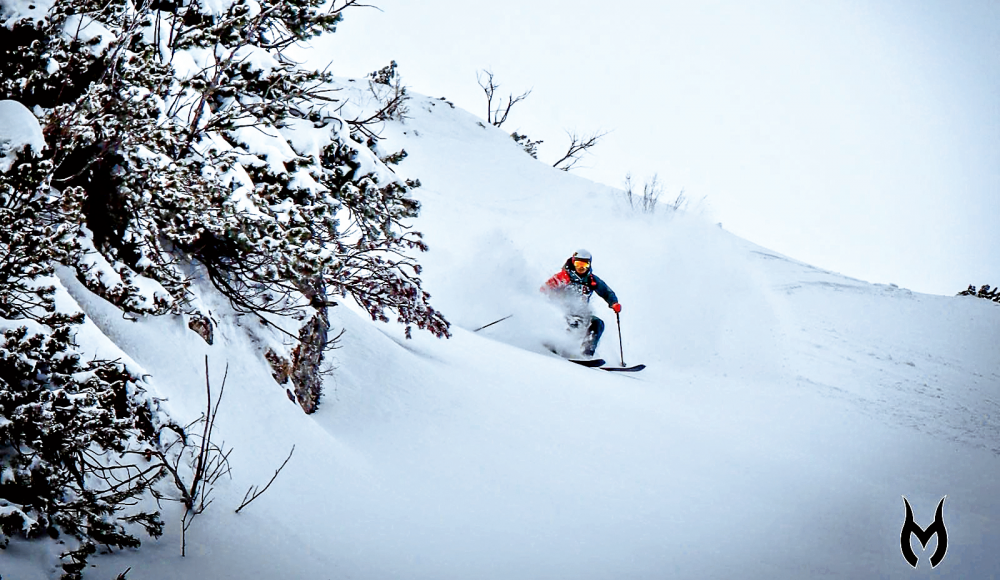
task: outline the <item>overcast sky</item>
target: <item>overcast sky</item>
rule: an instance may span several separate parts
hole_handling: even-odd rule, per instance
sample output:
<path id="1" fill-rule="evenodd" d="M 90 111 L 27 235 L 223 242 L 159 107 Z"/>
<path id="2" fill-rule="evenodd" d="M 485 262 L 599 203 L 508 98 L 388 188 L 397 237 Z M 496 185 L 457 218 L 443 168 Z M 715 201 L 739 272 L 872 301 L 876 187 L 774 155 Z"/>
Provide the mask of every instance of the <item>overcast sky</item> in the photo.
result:
<path id="1" fill-rule="evenodd" d="M 639 184 L 657 173 L 670 199 L 683 189 L 691 199 L 705 198 L 705 214 L 739 236 L 800 260 L 853 277 L 938 294 L 953 294 L 971 284 L 1000 285 L 1000 3 L 993 0 L 746 1 L 530 0 L 487 4 L 465 0 L 372 0 L 379 8 L 350 9 L 335 35 L 314 42 L 309 59 L 341 76 L 361 77 L 396 59 L 404 83 L 416 92 L 447 99 L 484 118 L 487 103 L 475 76 L 480 69 L 491 69 L 503 95 L 533 90 L 527 100 L 516 105 L 503 128 L 544 140 L 538 157 L 552 164 L 568 145 L 567 131 L 611 131 L 573 172 L 620 188 L 628 171 Z"/>

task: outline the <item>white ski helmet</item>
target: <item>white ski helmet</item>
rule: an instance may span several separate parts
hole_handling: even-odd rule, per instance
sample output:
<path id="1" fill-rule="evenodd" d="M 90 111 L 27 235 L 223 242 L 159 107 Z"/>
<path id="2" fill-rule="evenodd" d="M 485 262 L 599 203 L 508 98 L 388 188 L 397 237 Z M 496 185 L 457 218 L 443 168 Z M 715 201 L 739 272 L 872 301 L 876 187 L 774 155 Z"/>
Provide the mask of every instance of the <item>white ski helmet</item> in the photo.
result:
<path id="1" fill-rule="evenodd" d="M 573 253 L 572 260 L 577 260 L 590 262 L 592 263 L 593 258 L 591 253 L 585 249 L 581 249 Z"/>

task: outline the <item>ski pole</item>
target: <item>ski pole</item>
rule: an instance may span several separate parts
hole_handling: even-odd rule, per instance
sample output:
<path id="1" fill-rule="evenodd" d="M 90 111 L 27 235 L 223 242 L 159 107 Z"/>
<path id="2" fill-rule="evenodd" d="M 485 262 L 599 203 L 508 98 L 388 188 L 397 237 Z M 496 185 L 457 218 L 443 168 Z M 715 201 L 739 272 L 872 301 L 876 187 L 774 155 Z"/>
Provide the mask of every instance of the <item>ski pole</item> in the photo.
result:
<path id="1" fill-rule="evenodd" d="M 473 332 L 477 332 L 488 327 L 496 324 L 512 317 L 514 315 L 512 314 L 502 318 L 473 330 Z"/>
<path id="2" fill-rule="evenodd" d="M 620 313 L 616 312 L 616 317 L 618 329 L 620 348 L 621 358 L 621 362 L 622 368 L 626 366 L 624 359 L 623 350 L 621 329 L 620 320 Z"/>

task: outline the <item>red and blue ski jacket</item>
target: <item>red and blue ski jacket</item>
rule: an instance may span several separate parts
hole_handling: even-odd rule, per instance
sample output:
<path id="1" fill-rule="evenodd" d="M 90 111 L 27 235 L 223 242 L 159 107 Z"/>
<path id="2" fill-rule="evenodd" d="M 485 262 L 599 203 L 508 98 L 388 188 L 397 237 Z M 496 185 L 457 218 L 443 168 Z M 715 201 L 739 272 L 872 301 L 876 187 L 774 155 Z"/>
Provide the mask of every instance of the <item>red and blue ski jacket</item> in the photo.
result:
<path id="1" fill-rule="evenodd" d="M 579 293 L 584 302 L 588 303 L 592 294 L 596 293 L 607 302 L 610 307 L 618 302 L 617 297 L 610 287 L 590 270 L 583 277 L 574 270 L 571 257 L 564 265 L 561 271 L 550 278 L 541 289 L 543 292 L 550 293 L 569 294 L 574 292 Z"/>

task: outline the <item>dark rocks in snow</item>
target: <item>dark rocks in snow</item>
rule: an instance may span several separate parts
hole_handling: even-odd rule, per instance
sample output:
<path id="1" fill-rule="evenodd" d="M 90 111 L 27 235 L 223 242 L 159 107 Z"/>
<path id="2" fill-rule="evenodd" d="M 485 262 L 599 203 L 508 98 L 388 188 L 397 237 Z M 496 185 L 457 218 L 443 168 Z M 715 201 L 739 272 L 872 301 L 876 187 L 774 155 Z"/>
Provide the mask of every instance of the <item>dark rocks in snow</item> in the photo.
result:
<path id="1" fill-rule="evenodd" d="M 292 365 L 291 361 L 275 352 L 272 348 L 267 348 L 264 353 L 264 356 L 272 368 L 272 376 L 279 385 L 283 385 L 287 383 L 292 371 Z"/>
<path id="2" fill-rule="evenodd" d="M 322 308 L 300 329 L 299 336 L 300 341 L 293 351 L 292 356 L 292 370 L 290 378 L 294 386 L 295 394 L 297 400 L 307 414 L 311 414 L 317 410 L 322 392 L 322 381 L 321 366 L 323 359 L 324 351 L 327 346 L 330 326 L 326 312 L 326 308 Z"/>
<path id="3" fill-rule="evenodd" d="M 203 314 L 198 313 L 191 316 L 188 323 L 188 327 L 197 334 L 202 337 L 208 345 L 212 345 L 214 340 L 214 326 L 211 320 Z"/>

